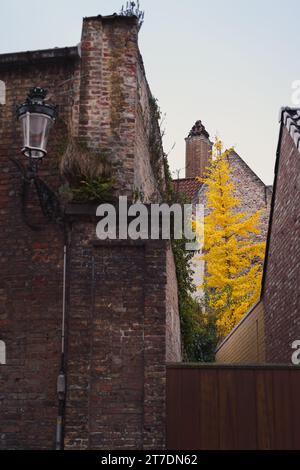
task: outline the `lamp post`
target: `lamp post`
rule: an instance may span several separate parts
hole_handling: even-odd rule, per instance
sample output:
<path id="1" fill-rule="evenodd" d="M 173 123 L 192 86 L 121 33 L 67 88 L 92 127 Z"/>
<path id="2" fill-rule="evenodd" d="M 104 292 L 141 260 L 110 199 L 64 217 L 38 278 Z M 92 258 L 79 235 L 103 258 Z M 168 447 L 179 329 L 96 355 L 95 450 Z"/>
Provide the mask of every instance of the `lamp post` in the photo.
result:
<path id="1" fill-rule="evenodd" d="M 21 172 L 23 181 L 21 197 L 22 203 L 22 212 L 24 220 L 29 227 L 35 230 L 39 230 L 41 228 L 33 225 L 26 213 L 28 194 L 32 181 L 36 189 L 43 214 L 51 221 L 62 223 L 62 216 L 59 202 L 54 192 L 47 186 L 45 182 L 38 177 L 38 164 L 47 154 L 47 147 L 49 132 L 57 117 L 57 107 L 45 100 L 47 93 L 46 88 L 34 87 L 29 91 L 26 101 L 17 107 L 16 112 L 17 118 L 21 124 L 22 130 L 23 143 L 21 152 L 27 159 L 28 165 L 24 166 L 18 159 L 11 159 Z"/>

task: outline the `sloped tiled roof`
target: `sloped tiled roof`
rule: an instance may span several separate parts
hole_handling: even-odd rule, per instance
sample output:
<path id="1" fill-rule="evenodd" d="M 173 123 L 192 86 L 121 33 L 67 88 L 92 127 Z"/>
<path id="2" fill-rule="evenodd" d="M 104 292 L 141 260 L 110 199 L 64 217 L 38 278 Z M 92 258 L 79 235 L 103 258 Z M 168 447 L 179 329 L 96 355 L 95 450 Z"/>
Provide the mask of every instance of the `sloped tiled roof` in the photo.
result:
<path id="1" fill-rule="evenodd" d="M 286 127 L 294 141 L 295 145 L 300 153 L 300 108 L 292 108 L 286 107 L 281 109 L 280 114 L 280 120 L 285 127 Z"/>
<path id="2" fill-rule="evenodd" d="M 202 185 L 202 183 L 198 182 L 195 178 L 189 177 L 191 178 L 182 178 L 174 180 L 173 181 L 174 188 L 175 192 L 179 192 L 185 194 L 188 200 L 192 202 L 196 194 L 199 190 Z"/>

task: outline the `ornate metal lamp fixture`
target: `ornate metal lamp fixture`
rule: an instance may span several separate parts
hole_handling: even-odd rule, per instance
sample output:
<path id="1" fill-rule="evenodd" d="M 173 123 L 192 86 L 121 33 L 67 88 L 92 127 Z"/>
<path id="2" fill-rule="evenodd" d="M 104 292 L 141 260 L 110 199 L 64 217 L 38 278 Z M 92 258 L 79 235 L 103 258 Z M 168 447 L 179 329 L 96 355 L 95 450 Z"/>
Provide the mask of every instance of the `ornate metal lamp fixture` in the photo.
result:
<path id="1" fill-rule="evenodd" d="M 22 192 L 22 210 L 23 216 L 27 225 L 36 230 L 41 228 L 31 223 L 27 215 L 26 208 L 29 190 L 32 183 L 35 186 L 43 213 L 50 220 L 61 224 L 62 216 L 58 199 L 51 189 L 38 176 L 38 163 L 47 155 L 47 145 L 49 132 L 57 117 L 57 107 L 45 101 L 47 90 L 39 87 L 35 87 L 31 89 L 25 102 L 17 107 L 17 118 L 22 125 L 23 141 L 22 154 L 28 158 L 28 165 L 24 166 L 18 159 L 12 159 L 22 174 L 23 183 Z"/>
<path id="2" fill-rule="evenodd" d="M 17 107 L 17 117 L 22 124 L 23 136 L 23 146 L 22 153 L 31 159 L 42 159 L 47 153 L 46 148 L 50 129 L 52 126 L 57 116 L 57 107 L 45 102 L 45 98 L 47 94 L 47 90 L 39 87 L 35 87 L 31 89 L 25 102 Z"/>

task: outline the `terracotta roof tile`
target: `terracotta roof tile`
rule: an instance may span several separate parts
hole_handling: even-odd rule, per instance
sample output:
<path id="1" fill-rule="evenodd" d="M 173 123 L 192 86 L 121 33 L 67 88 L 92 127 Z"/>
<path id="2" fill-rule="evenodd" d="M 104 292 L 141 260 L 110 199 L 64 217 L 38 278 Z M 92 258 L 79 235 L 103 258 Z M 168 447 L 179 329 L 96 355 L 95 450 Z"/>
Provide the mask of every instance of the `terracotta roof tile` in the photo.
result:
<path id="1" fill-rule="evenodd" d="M 188 200 L 192 202 L 192 201 L 202 185 L 202 183 L 198 182 L 195 178 L 189 177 L 191 178 L 184 178 L 173 180 L 174 190 L 181 193 L 185 194 Z"/>

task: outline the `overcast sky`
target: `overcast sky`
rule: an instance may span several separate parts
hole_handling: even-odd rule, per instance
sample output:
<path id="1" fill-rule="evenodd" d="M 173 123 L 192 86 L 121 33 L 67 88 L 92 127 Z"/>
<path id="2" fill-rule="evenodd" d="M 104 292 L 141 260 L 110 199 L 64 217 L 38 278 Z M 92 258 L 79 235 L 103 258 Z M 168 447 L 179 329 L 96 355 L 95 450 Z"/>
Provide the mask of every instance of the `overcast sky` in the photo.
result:
<path id="1" fill-rule="evenodd" d="M 300 79 L 300 36 L 299 32 L 300 0 L 183 0 L 141 0 L 141 6 L 145 11 L 145 21 L 140 33 L 140 45 L 150 86 L 166 118 L 165 150 L 176 144 L 169 157 L 173 172 L 184 167 L 184 139 L 196 119 L 201 119 L 213 138 L 217 131 L 227 146 L 234 145 L 242 157 L 267 184 L 272 184 L 275 154 L 278 137 L 278 113 L 281 106 L 292 106 L 292 82 Z M 82 17 L 100 14 L 109 14 L 120 11 L 123 0 L 25 0 L 1 2 L 0 21 L 0 53 L 75 45 L 80 41 Z M 183 169 L 179 175 L 184 176 Z"/>

